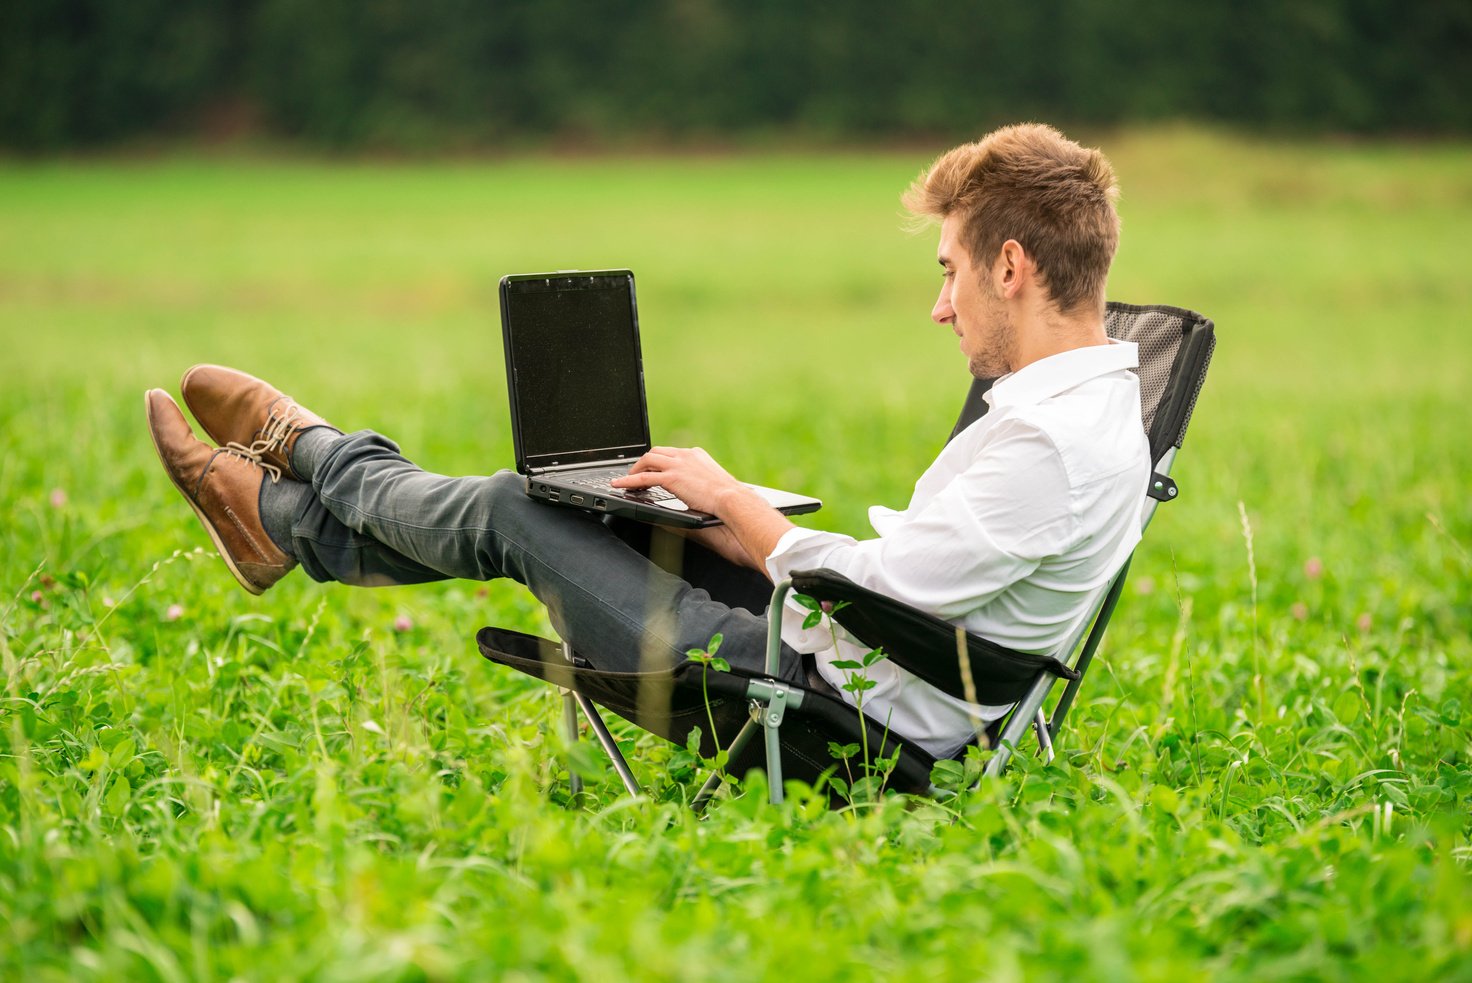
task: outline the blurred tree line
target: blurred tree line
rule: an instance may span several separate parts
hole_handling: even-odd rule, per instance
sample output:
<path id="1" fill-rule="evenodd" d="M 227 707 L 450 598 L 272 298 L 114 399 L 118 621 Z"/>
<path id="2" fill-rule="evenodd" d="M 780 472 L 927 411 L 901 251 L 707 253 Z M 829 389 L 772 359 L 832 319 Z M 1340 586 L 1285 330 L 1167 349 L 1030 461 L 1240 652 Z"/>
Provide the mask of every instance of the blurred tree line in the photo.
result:
<path id="1" fill-rule="evenodd" d="M 333 148 L 446 149 L 553 137 L 604 141 L 808 134 L 834 138 L 971 134 L 999 122 L 1038 117 L 1067 125 L 1188 118 L 1271 130 L 1464 134 L 1472 130 L 1472 7 L 1470 0 L 1244 0 L 1198 3 L 1169 0 L 1041 0 L 1016 4 L 886 0 L 794 4 L 788 0 L 64 0 L 3 0 L 0 4 L 0 147 L 37 151 L 102 145 L 132 138 L 243 129 Z"/>

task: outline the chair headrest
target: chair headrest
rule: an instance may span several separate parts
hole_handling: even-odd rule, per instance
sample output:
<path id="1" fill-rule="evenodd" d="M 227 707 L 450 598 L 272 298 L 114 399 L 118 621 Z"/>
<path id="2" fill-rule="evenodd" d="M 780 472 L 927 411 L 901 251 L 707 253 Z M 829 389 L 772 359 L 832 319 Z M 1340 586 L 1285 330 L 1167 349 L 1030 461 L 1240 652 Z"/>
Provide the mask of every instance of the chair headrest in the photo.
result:
<path id="1" fill-rule="evenodd" d="M 1138 375 L 1141 383 L 1142 425 L 1149 438 L 1152 461 L 1158 462 L 1171 446 L 1180 447 L 1202 387 L 1215 345 L 1213 321 L 1191 310 L 1163 305 L 1143 306 L 1112 302 L 1106 306 L 1105 329 L 1110 338 L 1136 343 L 1139 349 Z M 988 410 L 983 398 L 994 380 L 973 380 L 951 436 L 958 434 Z"/>

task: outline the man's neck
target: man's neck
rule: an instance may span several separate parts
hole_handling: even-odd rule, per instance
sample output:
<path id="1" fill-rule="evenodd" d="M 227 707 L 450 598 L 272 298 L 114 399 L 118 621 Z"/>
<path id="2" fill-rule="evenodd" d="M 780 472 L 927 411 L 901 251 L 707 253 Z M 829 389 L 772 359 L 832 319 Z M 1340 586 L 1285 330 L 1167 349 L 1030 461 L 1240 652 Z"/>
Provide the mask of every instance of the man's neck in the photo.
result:
<path id="1" fill-rule="evenodd" d="M 1079 348 L 1109 344 L 1100 310 L 1088 307 L 1064 313 L 1049 305 L 1034 310 L 1019 312 L 1014 321 L 1016 329 L 1017 357 L 1011 371 L 1016 371 L 1036 361 Z"/>

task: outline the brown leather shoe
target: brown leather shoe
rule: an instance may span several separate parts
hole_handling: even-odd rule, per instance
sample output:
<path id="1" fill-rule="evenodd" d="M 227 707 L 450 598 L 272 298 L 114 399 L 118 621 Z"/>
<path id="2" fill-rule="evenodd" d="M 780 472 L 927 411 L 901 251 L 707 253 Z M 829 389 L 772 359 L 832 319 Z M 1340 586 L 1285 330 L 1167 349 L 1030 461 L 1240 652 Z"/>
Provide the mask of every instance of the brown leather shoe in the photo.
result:
<path id="1" fill-rule="evenodd" d="M 181 381 L 181 393 L 186 404 L 210 437 L 222 447 L 236 450 L 284 472 L 300 477 L 290 466 L 290 457 L 297 435 L 311 426 L 332 426 L 268 383 L 246 373 L 223 366 L 204 364 L 188 369 Z"/>
<path id="2" fill-rule="evenodd" d="M 297 563 L 270 540 L 262 525 L 259 509 L 259 494 L 267 473 L 251 458 L 230 450 L 216 449 L 195 438 L 179 407 L 165 391 L 155 388 L 146 393 L 145 402 L 151 438 L 165 471 L 196 513 L 236 580 L 250 593 L 260 595 L 289 572 Z"/>

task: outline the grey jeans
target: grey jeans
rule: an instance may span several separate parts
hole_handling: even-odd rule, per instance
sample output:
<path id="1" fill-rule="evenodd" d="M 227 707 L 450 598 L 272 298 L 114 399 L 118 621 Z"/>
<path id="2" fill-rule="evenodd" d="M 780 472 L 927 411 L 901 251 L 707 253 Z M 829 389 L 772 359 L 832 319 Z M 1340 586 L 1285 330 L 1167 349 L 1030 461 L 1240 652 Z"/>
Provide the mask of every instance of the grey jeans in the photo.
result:
<path id="1" fill-rule="evenodd" d="M 509 578 L 526 586 L 546 606 L 555 629 L 595 668 L 613 672 L 653 671 L 681 664 L 691 648 L 705 648 L 716 633 L 724 636 L 720 654 L 734 666 L 761 673 L 765 657 L 766 609 L 771 587 L 764 577 L 668 531 L 630 522 L 618 522 L 534 501 L 524 493 L 524 478 L 507 471 L 484 477 L 449 477 L 428 473 L 407 460 L 392 441 L 369 430 L 336 438 L 314 463 L 310 485 L 284 481 L 265 490 L 264 495 L 292 495 L 289 550 L 314 580 L 368 586 L 411 584 L 454 578 L 477 580 Z M 792 680 L 803 675 L 800 656 L 784 646 L 781 675 Z"/>

